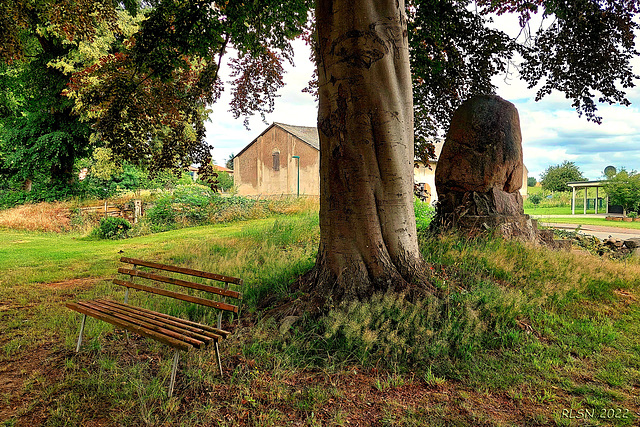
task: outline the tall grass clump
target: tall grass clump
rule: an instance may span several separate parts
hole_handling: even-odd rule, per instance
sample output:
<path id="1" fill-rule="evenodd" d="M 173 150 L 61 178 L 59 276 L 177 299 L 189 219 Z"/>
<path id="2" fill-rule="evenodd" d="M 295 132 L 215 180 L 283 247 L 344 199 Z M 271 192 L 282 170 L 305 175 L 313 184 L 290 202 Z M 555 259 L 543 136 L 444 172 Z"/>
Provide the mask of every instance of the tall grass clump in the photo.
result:
<path id="1" fill-rule="evenodd" d="M 413 302 L 408 301 L 403 294 L 387 293 L 375 295 L 367 302 L 357 301 L 332 311 L 322 320 L 325 327 L 324 337 L 345 353 L 350 354 L 361 363 L 373 363 L 413 365 L 444 357 L 468 357 L 471 351 L 478 346 L 483 327 L 476 310 L 465 302 L 455 307 L 451 307 L 432 296 Z"/>
<path id="2" fill-rule="evenodd" d="M 68 231 L 71 227 L 69 204 L 57 202 L 53 203 L 26 204 L 0 211 L 0 227 L 4 227 L 17 230 L 56 232 Z"/>
<path id="3" fill-rule="evenodd" d="M 456 360 L 468 360 L 479 350 L 513 345 L 519 341 L 520 335 L 515 319 L 520 314 L 521 302 L 518 294 L 504 293 L 492 286 L 488 286 L 473 292 L 460 290 L 443 297 L 428 295 L 421 299 L 409 300 L 405 295 L 391 292 L 373 295 L 369 301 L 355 301 L 332 310 L 322 319 L 323 336 L 337 358 L 353 358 L 359 363 L 418 370 L 434 366 L 440 371 L 444 371 Z"/>

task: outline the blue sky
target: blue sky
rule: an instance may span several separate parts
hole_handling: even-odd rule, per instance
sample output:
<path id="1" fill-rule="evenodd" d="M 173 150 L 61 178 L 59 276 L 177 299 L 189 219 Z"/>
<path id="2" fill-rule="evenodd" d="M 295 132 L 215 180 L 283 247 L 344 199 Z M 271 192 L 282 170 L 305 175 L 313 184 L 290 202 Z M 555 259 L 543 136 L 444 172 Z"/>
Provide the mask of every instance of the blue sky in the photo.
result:
<path id="1" fill-rule="evenodd" d="M 545 97 L 541 102 L 535 102 L 535 89 L 530 90 L 515 77 L 505 82 L 505 76 L 497 76 L 495 82 L 498 86 L 497 94 L 516 105 L 519 112 L 523 139 L 524 161 L 530 175 L 538 179 L 547 167 L 559 164 L 566 160 L 575 162 L 586 177 L 592 180 L 600 179 L 606 166 L 624 167 L 628 170 L 640 170 L 640 89 L 635 88 L 628 91 L 628 97 L 632 104 L 628 107 L 601 105 L 598 113 L 604 118 L 601 126 L 580 117 L 571 107 L 571 102 L 558 93 Z M 271 122 L 280 122 L 294 125 L 316 126 L 317 105 L 311 95 L 301 92 L 312 74 L 313 66 L 309 59 L 307 47 L 300 40 L 294 43 L 295 57 L 295 66 L 287 66 L 285 77 L 286 86 L 280 90 L 274 112 L 266 117 L 267 125 L 257 116 L 250 119 L 250 130 L 245 129 L 242 118 L 234 119 L 229 110 L 229 88 L 225 90 L 222 97 L 212 108 L 211 120 L 207 125 L 207 141 L 214 147 L 213 154 L 215 163 L 223 165 L 231 153 L 236 154 L 262 132 Z M 640 60 L 636 60 L 634 67 L 640 74 Z M 222 69 L 223 78 L 228 81 L 227 69 Z"/>

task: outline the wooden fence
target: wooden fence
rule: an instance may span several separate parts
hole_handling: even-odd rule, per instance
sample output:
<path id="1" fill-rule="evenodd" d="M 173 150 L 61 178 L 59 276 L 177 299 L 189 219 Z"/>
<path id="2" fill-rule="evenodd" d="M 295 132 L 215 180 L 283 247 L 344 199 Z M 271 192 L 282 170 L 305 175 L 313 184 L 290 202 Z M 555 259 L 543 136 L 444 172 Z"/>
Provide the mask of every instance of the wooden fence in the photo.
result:
<path id="1" fill-rule="evenodd" d="M 109 205 L 106 201 L 103 205 L 86 207 L 79 208 L 80 212 L 83 213 L 92 214 L 99 217 L 121 217 L 133 222 L 136 223 L 142 215 L 142 202 L 139 200 L 134 200 L 134 209 L 121 209 L 120 207 L 113 205 Z"/>

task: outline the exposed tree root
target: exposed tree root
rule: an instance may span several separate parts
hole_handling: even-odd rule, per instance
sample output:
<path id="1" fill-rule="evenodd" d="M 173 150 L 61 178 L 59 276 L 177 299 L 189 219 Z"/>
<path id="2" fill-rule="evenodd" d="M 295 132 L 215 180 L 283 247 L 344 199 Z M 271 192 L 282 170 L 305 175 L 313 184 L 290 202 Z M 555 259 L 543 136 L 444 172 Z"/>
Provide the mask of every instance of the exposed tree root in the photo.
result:
<path id="1" fill-rule="evenodd" d="M 367 274 L 343 274 L 339 278 L 332 274 L 322 261 L 318 262 L 314 268 L 304 275 L 299 277 L 291 286 L 291 293 L 301 295 L 295 299 L 289 299 L 278 302 L 271 300 L 269 306 L 276 306 L 264 312 L 265 317 L 271 317 L 279 320 L 289 316 L 300 316 L 304 315 L 316 318 L 326 314 L 337 305 L 346 302 L 358 300 L 363 301 L 378 293 L 391 291 L 405 294 L 407 299 L 411 301 L 423 298 L 427 295 L 440 295 L 439 291 L 433 286 L 431 278 L 424 263 L 421 259 L 419 265 L 407 270 L 411 273 L 402 276 L 394 266 L 389 275 L 373 277 Z"/>

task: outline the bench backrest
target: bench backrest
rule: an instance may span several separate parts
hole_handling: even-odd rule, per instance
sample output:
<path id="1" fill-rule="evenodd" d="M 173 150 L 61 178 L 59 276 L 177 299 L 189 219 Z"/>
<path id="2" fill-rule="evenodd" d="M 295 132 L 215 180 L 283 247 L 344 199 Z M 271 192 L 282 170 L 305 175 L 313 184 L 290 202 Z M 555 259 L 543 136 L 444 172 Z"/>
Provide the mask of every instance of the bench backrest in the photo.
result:
<path id="1" fill-rule="evenodd" d="M 229 288 L 229 284 L 242 285 L 242 279 L 181 267 L 162 264 L 126 257 L 121 257 L 120 262 L 132 264 L 134 268 L 119 268 L 118 272 L 128 276 L 132 279 L 135 277 L 147 279 L 154 281 L 207 292 L 223 297 L 223 301 L 217 301 L 167 290 L 159 287 L 144 285 L 125 280 L 114 279 L 112 283 L 131 289 L 139 290 L 194 303 L 238 314 L 238 306 L 227 302 L 227 298 L 242 299 L 242 294 Z M 181 279 L 166 276 L 137 269 L 138 265 L 156 270 L 178 273 L 182 275 L 203 278 L 224 283 L 223 287 L 212 286 Z M 222 312 L 218 318 L 218 327 L 220 327 Z"/>

